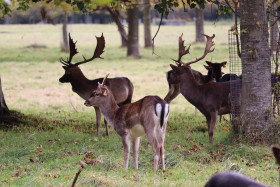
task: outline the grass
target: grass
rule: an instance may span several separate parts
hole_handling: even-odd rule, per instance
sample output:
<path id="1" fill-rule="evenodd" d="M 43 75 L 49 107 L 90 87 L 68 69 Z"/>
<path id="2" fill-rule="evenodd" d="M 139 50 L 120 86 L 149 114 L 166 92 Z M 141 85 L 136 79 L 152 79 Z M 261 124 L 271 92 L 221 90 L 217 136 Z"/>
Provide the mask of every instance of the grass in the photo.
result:
<path id="1" fill-rule="evenodd" d="M 267 185 L 277 186 L 279 178 L 275 162 L 268 146 L 264 145 L 252 145 L 244 141 L 238 142 L 232 137 L 230 124 L 226 121 L 216 124 L 213 147 L 208 146 L 208 137 L 205 119 L 201 114 L 194 116 L 194 108 L 181 95 L 170 104 L 171 109 L 165 144 L 166 152 L 166 173 L 160 170 L 156 173 L 152 173 L 153 159 L 153 152 L 144 136 L 141 141 L 139 160 L 139 170 L 135 171 L 131 159 L 128 171 L 123 168 L 122 145 L 119 137 L 110 127 L 110 137 L 105 137 L 105 129 L 103 125 L 100 138 L 96 136 L 95 117 L 93 109 L 82 106 L 84 101 L 71 91 L 70 85 L 58 83 L 58 80 L 64 72 L 57 58 L 69 56 L 59 51 L 60 32 L 62 26 L 38 25 L 16 25 L 8 26 L 2 25 L 0 29 L 1 41 L 7 45 L 1 46 L 0 69 L 4 92 L 9 109 L 22 112 L 24 124 L 10 128 L 0 130 L 0 184 L 4 186 L 70 186 L 79 167 L 79 160 L 90 159 L 95 163 L 86 167 L 77 181 L 77 186 L 135 186 L 203 186 L 212 174 L 219 171 L 236 170 Z M 107 72 L 111 72 L 110 77 L 121 76 L 129 77 L 135 88 L 133 99 L 135 101 L 147 95 L 158 95 L 163 98 L 169 89 L 165 79 L 165 72 L 170 70 L 169 64 L 173 62 L 168 58 L 177 56 L 177 44 L 178 36 L 183 32 L 187 44 L 192 43 L 194 36 L 194 27 L 191 23 L 183 27 L 163 26 L 156 40 L 156 52 L 158 56 L 152 54 L 151 49 L 141 49 L 141 59 L 126 58 L 126 50 L 118 47 L 120 42 L 117 30 L 114 25 L 71 25 L 70 30 L 74 40 L 78 40 L 78 49 L 80 53 L 73 60 L 78 60 L 84 55 L 89 56 L 94 49 L 95 43 L 94 35 L 99 35 L 103 31 L 106 41 L 106 50 L 103 56 L 105 60 L 98 60 L 82 65 L 81 69 L 87 77 L 92 78 L 103 77 Z M 228 60 L 227 31 L 231 25 L 219 23 L 215 25 L 206 22 L 205 32 L 209 34 L 215 33 L 216 50 L 206 58 L 217 62 Z M 191 59 L 202 54 L 204 44 L 192 44 L 191 53 L 185 60 Z M 204 62 L 200 62 L 191 66 L 195 69 L 206 73 L 202 66 Z M 33 44 L 45 45 L 47 48 L 26 48 Z M 140 45 L 143 46 L 143 29 L 141 25 L 140 30 Z M 156 32 L 156 25 L 151 30 Z"/>

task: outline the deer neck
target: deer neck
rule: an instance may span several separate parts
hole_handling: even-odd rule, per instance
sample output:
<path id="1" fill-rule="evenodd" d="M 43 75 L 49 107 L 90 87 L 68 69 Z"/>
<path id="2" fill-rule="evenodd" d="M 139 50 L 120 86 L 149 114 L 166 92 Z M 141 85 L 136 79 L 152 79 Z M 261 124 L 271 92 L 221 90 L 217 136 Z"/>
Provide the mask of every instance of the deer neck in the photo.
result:
<path id="1" fill-rule="evenodd" d="M 114 98 L 114 97 L 110 91 L 107 96 L 108 98 L 100 107 L 100 109 L 102 113 L 103 114 L 106 121 L 113 127 L 116 125 L 114 123 L 116 114 L 119 108 L 119 107 L 116 102 Z"/>
<path id="2" fill-rule="evenodd" d="M 88 99 L 88 98 L 90 95 L 90 93 L 93 89 L 93 87 L 90 80 L 86 78 L 82 72 L 81 71 L 79 72 L 75 72 L 71 79 L 72 90 L 78 94 L 78 95 L 84 99 Z"/>
<path id="3" fill-rule="evenodd" d="M 201 85 L 197 83 L 197 82 L 192 74 L 185 74 L 183 78 L 181 79 L 184 80 L 180 82 L 180 89 L 182 94 L 187 100 L 193 104 L 195 104 L 197 102 L 197 98 L 201 98 L 199 97 L 203 94 L 200 88 L 201 86 Z"/>

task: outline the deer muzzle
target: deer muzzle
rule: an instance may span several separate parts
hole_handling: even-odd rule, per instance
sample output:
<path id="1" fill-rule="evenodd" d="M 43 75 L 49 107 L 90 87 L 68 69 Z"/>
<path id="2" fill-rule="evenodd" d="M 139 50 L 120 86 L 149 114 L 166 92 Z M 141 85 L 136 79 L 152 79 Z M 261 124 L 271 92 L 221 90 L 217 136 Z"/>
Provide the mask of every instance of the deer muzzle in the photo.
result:
<path id="1" fill-rule="evenodd" d="M 89 101 L 87 99 L 84 104 L 85 106 L 90 107 L 91 105 Z"/>

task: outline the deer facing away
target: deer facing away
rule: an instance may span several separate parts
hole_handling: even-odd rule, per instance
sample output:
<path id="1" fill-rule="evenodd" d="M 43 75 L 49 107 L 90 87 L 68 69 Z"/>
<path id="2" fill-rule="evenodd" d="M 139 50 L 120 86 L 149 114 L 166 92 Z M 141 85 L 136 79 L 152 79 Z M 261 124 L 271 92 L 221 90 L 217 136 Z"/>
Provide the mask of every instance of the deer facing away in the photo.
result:
<path id="1" fill-rule="evenodd" d="M 94 89 L 95 90 L 98 86 L 98 82 L 102 82 L 103 78 L 91 80 L 85 77 L 85 76 L 79 67 L 79 65 L 93 60 L 96 58 L 101 58 L 100 56 L 104 51 L 105 45 L 105 41 L 102 33 L 102 37 L 97 37 L 97 45 L 94 53 L 92 57 L 86 60 L 85 56 L 83 61 L 72 64 L 71 61 L 74 55 L 78 53 L 75 44 L 69 34 L 69 39 L 70 55 L 67 60 L 60 59 L 60 62 L 64 65 L 65 73 L 59 80 L 62 83 L 70 83 L 73 91 L 77 93 L 79 96 L 85 100 L 88 99 Z M 133 85 L 128 78 L 124 77 L 117 77 L 115 78 L 107 79 L 106 82 L 107 87 L 111 90 L 116 101 L 118 105 L 122 105 L 131 102 L 132 97 L 134 88 Z M 100 109 L 94 106 L 96 114 L 97 132 L 98 137 L 100 135 L 100 131 L 101 115 Z M 108 126 L 105 120 L 106 130 L 106 135 L 109 135 Z"/>
<path id="2" fill-rule="evenodd" d="M 212 82 L 205 84 L 200 84 L 196 81 L 194 77 L 193 72 L 190 66 L 193 63 L 197 62 L 205 57 L 209 53 L 215 49 L 211 49 L 214 44 L 212 40 L 215 36 L 210 37 L 206 35 L 207 41 L 204 53 L 201 57 L 187 63 L 182 62 L 181 59 L 184 55 L 189 53 L 189 47 L 186 51 L 182 37 L 183 36 L 179 37 L 179 56 L 178 60 L 173 60 L 176 62 L 177 66 L 170 64 L 171 67 L 174 73 L 172 78 L 170 80 L 170 84 L 179 84 L 180 92 L 183 96 L 201 112 L 206 118 L 210 143 L 211 146 L 213 142 L 213 136 L 214 128 L 216 123 L 217 115 L 229 113 L 230 111 L 230 102 L 229 98 L 230 90 L 230 82 Z M 240 80 L 233 82 L 233 84 L 241 84 Z"/>
<path id="3" fill-rule="evenodd" d="M 149 142 L 153 146 L 154 156 L 154 171 L 156 171 L 158 167 L 159 157 L 160 155 L 162 162 L 162 169 L 165 170 L 165 164 L 164 143 L 167 123 L 169 112 L 169 105 L 163 100 L 157 96 L 147 96 L 135 102 L 120 106 L 117 105 L 115 100 L 111 91 L 108 87 L 104 85 L 104 80 L 103 83 L 99 85 L 97 89 L 93 91 L 90 97 L 86 100 L 85 105 L 88 106 L 95 106 L 99 107 L 101 111 L 105 118 L 109 123 L 115 130 L 122 140 L 125 164 L 125 168 L 128 168 L 129 157 L 130 149 L 130 145 L 132 141 L 133 147 L 133 156 L 135 169 L 138 169 L 138 155 L 140 143 L 140 137 L 146 134 Z M 103 79 L 106 80 L 106 79 L 108 75 Z"/>

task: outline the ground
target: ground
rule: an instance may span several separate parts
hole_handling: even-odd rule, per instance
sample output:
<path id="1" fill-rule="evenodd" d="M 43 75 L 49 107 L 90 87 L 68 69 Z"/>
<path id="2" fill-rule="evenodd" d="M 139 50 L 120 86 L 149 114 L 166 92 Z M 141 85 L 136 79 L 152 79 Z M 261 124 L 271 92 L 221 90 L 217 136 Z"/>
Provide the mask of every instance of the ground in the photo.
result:
<path id="1" fill-rule="evenodd" d="M 228 117 L 216 125 L 213 146 L 209 146 L 207 127 L 205 119 L 201 114 L 195 115 L 194 108 L 181 95 L 170 104 L 170 115 L 165 144 L 166 150 L 166 171 L 152 172 L 153 162 L 153 152 L 145 136 L 141 141 L 139 157 L 139 170 L 134 170 L 131 158 L 128 171 L 123 168 L 122 144 L 119 137 L 110 127 L 110 136 L 106 138 L 104 125 L 102 125 L 101 136 L 96 137 L 96 131 L 94 110 L 83 105 L 84 101 L 72 91 L 69 84 L 62 84 L 57 81 L 65 73 L 58 60 L 61 56 L 65 58 L 69 54 L 62 54 L 59 49 L 61 38 L 61 25 L 2 25 L 0 30 L 1 42 L 0 70 L 6 102 L 10 109 L 21 113 L 22 124 L 12 127 L 7 127 L 0 123 L 0 185 L 9 186 L 63 186 L 70 185 L 80 167 L 79 160 L 90 160 L 95 164 L 86 166 L 77 181 L 77 185 L 140 186 L 150 186 L 155 185 L 168 186 L 172 185 L 189 186 L 203 186 L 211 175 L 219 171 L 236 170 L 267 185 L 277 186 L 279 178 L 277 168 L 269 146 L 260 144 L 252 145 L 244 140 L 239 141 L 232 135 Z M 169 64 L 174 62 L 169 57 L 176 58 L 178 54 L 178 38 L 183 32 L 187 44 L 192 44 L 190 56 L 183 59 L 186 61 L 202 54 L 205 44 L 193 44 L 194 38 L 194 23 L 187 23 L 187 26 L 162 26 L 158 36 L 155 41 L 155 51 L 156 55 L 152 55 L 152 49 L 143 49 L 143 27 L 140 25 L 140 50 L 142 57 L 138 59 L 126 58 L 126 48 L 119 48 L 120 38 L 115 25 L 70 25 L 69 29 L 80 53 L 73 59 L 80 60 L 84 54 L 87 58 L 92 54 L 96 43 L 95 35 L 99 37 L 103 31 L 106 42 L 104 60 L 96 60 L 80 66 L 87 78 L 92 79 L 103 76 L 110 71 L 110 77 L 123 76 L 128 77 L 134 84 L 134 91 L 133 102 L 147 95 L 158 95 L 163 98 L 168 90 L 165 73 L 170 70 Z M 216 24 L 206 23 L 205 32 L 209 35 L 216 34 L 215 40 L 215 51 L 205 58 L 217 62 L 228 60 L 227 32 L 232 23 L 218 22 Z M 202 62 L 192 65 L 192 68 L 206 73 Z M 157 27 L 153 25 L 152 32 L 155 33 Z M 228 72 L 228 68 L 223 71 Z"/>

